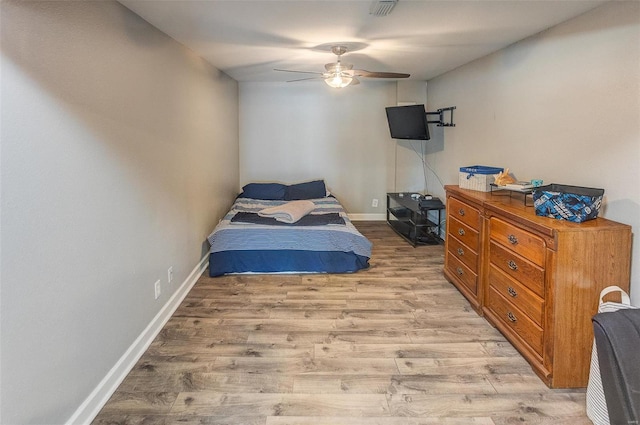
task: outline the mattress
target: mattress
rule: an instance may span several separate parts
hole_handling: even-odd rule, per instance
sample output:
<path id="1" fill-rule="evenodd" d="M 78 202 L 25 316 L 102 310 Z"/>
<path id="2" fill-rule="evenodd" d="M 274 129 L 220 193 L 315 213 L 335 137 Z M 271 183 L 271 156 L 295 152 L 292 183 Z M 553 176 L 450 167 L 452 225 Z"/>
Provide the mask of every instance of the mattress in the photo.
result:
<path id="1" fill-rule="evenodd" d="M 315 207 L 311 215 L 336 213 L 344 220 L 344 224 L 302 225 L 275 225 L 232 222 L 232 218 L 238 213 L 255 213 L 266 208 L 285 204 L 286 201 L 263 200 L 248 198 L 238 198 L 229 211 L 208 238 L 211 247 L 209 257 L 209 276 L 239 273 L 348 273 L 367 268 L 371 252 L 371 243 L 352 224 L 343 208 L 335 197 L 311 199 Z"/>

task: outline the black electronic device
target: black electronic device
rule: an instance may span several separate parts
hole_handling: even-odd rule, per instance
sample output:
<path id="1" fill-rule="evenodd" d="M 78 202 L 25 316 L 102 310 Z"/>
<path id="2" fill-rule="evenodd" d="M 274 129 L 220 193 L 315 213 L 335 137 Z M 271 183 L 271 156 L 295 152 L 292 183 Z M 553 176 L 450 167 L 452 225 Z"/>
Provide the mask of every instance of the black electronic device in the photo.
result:
<path id="1" fill-rule="evenodd" d="M 444 205 L 439 198 L 435 197 L 430 197 L 430 199 L 426 199 L 425 197 L 422 197 L 418 202 L 419 207 L 422 209 L 443 209 Z"/>
<path id="2" fill-rule="evenodd" d="M 386 107 L 386 111 L 391 138 L 396 139 L 421 140 L 429 140 L 430 137 L 427 120 L 427 115 L 423 104 L 417 105 Z"/>

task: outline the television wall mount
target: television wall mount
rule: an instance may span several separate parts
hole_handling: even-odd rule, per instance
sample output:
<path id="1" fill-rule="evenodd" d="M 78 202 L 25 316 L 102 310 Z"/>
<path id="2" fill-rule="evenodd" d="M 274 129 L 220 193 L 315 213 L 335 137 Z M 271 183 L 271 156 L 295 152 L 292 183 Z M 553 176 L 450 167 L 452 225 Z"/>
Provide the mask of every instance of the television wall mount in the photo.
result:
<path id="1" fill-rule="evenodd" d="M 426 112 L 427 118 L 427 123 L 435 124 L 439 127 L 455 127 L 455 124 L 453 122 L 453 111 L 457 108 L 454 106 L 450 107 L 442 108 L 434 112 Z M 429 120 L 429 115 L 437 115 L 439 120 Z M 447 115 L 448 121 L 445 121 L 445 115 Z"/>

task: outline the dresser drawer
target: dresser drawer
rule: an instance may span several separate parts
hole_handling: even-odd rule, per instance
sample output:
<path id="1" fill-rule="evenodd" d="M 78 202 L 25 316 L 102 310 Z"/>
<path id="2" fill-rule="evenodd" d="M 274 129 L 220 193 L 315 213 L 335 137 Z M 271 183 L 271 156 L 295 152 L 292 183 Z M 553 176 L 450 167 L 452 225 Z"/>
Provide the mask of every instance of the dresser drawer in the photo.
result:
<path id="1" fill-rule="evenodd" d="M 447 210 L 450 217 L 453 217 L 473 228 L 477 230 L 480 228 L 480 224 L 481 216 L 479 210 L 457 199 L 453 198 L 449 198 L 448 203 Z"/>
<path id="2" fill-rule="evenodd" d="M 455 276 L 472 294 L 477 295 L 477 274 L 470 269 L 454 256 L 450 255 L 447 258 L 447 263 L 445 266 L 451 275 Z"/>
<path id="3" fill-rule="evenodd" d="M 478 270 L 478 254 L 473 250 L 465 245 L 457 239 L 450 233 L 448 233 L 447 240 L 447 247 L 450 255 L 456 257 L 471 269 L 471 270 L 476 271 Z"/>
<path id="4" fill-rule="evenodd" d="M 491 265 L 495 266 L 534 292 L 541 297 L 544 297 L 544 269 L 496 243 L 491 240 L 490 245 L 489 257 Z"/>
<path id="5" fill-rule="evenodd" d="M 527 231 L 495 217 L 490 218 L 490 238 L 509 248 L 538 265 L 544 266 L 545 252 L 545 243 L 543 239 Z"/>
<path id="6" fill-rule="evenodd" d="M 544 303 L 543 299 L 538 296 L 522 285 L 508 276 L 504 273 L 492 265 L 489 270 L 489 285 L 498 293 L 508 300 L 523 312 L 539 326 L 543 329 L 543 309 Z"/>
<path id="7" fill-rule="evenodd" d="M 499 294 L 493 286 L 489 286 L 487 306 L 503 324 L 512 330 L 515 334 L 535 351 L 538 355 L 542 356 L 543 352 L 543 329 L 537 325 L 523 312 Z"/>
<path id="8" fill-rule="evenodd" d="M 447 225 L 447 230 L 448 234 L 452 235 L 461 242 L 470 248 L 477 252 L 479 245 L 479 232 L 475 229 L 465 224 L 450 216 Z"/>

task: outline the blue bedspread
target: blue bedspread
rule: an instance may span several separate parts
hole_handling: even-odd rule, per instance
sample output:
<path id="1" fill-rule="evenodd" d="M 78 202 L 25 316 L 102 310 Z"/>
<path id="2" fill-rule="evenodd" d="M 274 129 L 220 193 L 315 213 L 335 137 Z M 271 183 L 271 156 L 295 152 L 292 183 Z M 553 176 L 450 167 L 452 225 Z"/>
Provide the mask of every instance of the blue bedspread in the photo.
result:
<path id="1" fill-rule="evenodd" d="M 332 224 L 316 226 L 276 226 L 231 222 L 234 215 L 238 212 L 257 212 L 265 208 L 283 204 L 286 201 L 271 201 L 246 198 L 238 198 L 230 210 L 207 239 L 211 245 L 209 266 L 209 275 L 214 276 L 230 273 L 253 272 L 257 273 L 292 272 L 344 273 L 366 268 L 371 254 L 371 244 L 352 224 L 343 208 L 334 197 L 312 199 L 316 207 L 311 214 L 338 213 L 344 220 L 344 224 Z"/>

